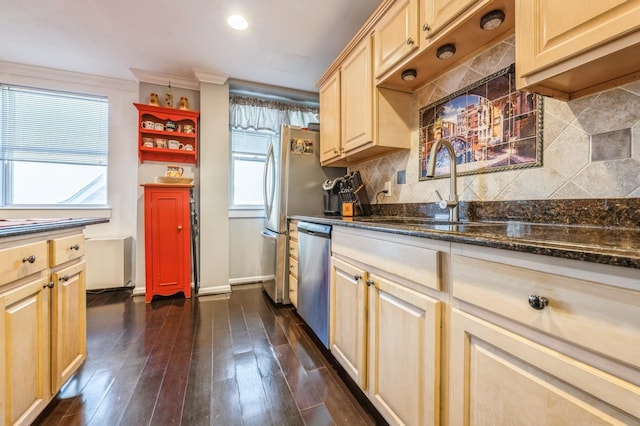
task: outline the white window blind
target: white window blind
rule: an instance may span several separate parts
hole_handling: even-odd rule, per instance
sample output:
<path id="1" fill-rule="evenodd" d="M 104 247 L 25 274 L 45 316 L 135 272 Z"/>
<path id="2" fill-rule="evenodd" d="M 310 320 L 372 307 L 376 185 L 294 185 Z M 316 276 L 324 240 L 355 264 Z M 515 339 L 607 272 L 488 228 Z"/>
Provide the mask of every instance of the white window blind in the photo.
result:
<path id="1" fill-rule="evenodd" d="M 75 206 L 107 206 L 108 122 L 108 99 L 104 97 L 0 84 L 0 206 L 60 206 L 64 208 Z"/>
<path id="2" fill-rule="evenodd" d="M 0 85 L 0 104 L 2 116 L 0 123 L 0 160 L 86 165 L 99 165 L 104 166 L 108 164 L 108 103 L 106 98 L 4 85 Z"/>
<path id="3" fill-rule="evenodd" d="M 232 129 L 232 152 L 237 153 L 266 155 L 267 151 L 272 135 L 271 133 L 247 130 Z"/>

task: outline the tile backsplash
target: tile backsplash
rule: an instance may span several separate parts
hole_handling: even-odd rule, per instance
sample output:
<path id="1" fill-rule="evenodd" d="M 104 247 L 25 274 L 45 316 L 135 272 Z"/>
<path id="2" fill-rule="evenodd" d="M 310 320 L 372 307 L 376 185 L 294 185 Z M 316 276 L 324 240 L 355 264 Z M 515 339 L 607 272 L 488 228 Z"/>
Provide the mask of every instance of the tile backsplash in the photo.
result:
<path id="1" fill-rule="evenodd" d="M 640 197 L 640 82 L 635 82 L 617 88 L 568 102 L 544 97 L 543 136 L 543 167 L 458 177 L 458 192 L 462 201 L 476 201 L 612 198 Z M 373 203 L 403 203 L 420 203 L 437 201 L 436 189 L 445 199 L 449 193 L 449 179 L 440 179 L 419 182 L 418 110 L 515 62 L 514 40 L 511 36 L 417 90 L 413 95 L 412 150 L 400 152 L 351 166 L 350 170 L 359 170 Z M 374 195 L 383 190 L 385 181 L 391 181 L 391 196 Z M 406 170 L 405 184 L 397 182 Z"/>

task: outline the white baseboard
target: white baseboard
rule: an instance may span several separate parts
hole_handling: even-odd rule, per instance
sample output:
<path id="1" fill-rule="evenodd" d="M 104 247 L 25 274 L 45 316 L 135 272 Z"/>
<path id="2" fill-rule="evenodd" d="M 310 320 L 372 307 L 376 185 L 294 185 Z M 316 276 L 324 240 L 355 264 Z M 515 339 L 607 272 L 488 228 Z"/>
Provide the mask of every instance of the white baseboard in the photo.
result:
<path id="1" fill-rule="evenodd" d="M 262 282 L 274 279 L 274 275 L 268 275 L 266 276 L 259 276 L 249 277 L 235 278 L 229 279 L 229 283 L 231 286 L 245 284 Z"/>
<path id="2" fill-rule="evenodd" d="M 202 296 L 214 294 L 228 293 L 231 292 L 231 286 L 229 285 L 221 285 L 217 286 L 211 286 L 203 287 L 201 286 L 198 291 L 198 296 Z"/>

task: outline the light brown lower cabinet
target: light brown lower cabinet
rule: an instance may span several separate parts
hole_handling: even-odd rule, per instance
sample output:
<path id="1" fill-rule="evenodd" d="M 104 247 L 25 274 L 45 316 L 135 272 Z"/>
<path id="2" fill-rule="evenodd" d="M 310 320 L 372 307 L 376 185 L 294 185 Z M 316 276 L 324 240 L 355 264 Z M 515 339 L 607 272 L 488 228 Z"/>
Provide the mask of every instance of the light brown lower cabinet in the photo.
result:
<path id="1" fill-rule="evenodd" d="M 388 423 L 396 425 L 640 425 L 640 270 L 471 245 L 445 242 L 346 227 L 334 226 L 332 236 L 330 327 L 330 351 Z"/>
<path id="2" fill-rule="evenodd" d="M 572 424 L 579 425 L 639 425 L 640 397 L 639 387 L 625 380 L 491 323 L 455 309 L 452 314 L 452 366 L 451 373 L 452 403 L 450 425 L 505 425 L 509 424 L 550 425 Z"/>
<path id="3" fill-rule="evenodd" d="M 379 240 L 352 230 L 343 231 L 334 226 L 332 244 L 330 299 L 330 351 L 387 421 L 395 425 L 432 425 L 440 423 L 440 357 L 441 301 L 429 295 L 426 288 L 439 286 L 437 282 L 416 283 L 409 280 L 406 275 L 422 276 L 427 280 L 439 280 L 439 250 L 414 244 L 419 241 L 411 238 L 407 240 L 400 237 Z M 385 254 L 391 263 L 398 265 L 418 259 L 424 260 L 424 265 L 417 265 L 417 269 L 426 268 L 422 273 L 404 268 L 405 273 L 396 271 L 392 274 L 379 269 L 382 264 L 375 259 Z M 383 247 L 383 251 L 376 251 L 375 246 Z"/>
<path id="4" fill-rule="evenodd" d="M 44 409 L 61 387 L 81 365 L 86 357 L 86 319 L 85 284 L 84 235 L 76 229 L 44 234 L 10 242 L 0 240 L 0 314 L 0 425 L 30 425 Z"/>
<path id="5" fill-rule="evenodd" d="M 65 267 L 52 274 L 52 282 L 56 284 L 52 290 L 52 322 L 51 326 L 52 376 L 52 384 L 51 391 L 54 395 L 82 364 L 86 358 L 86 292 L 85 287 L 86 265 L 83 261 L 73 265 Z"/>
<path id="6" fill-rule="evenodd" d="M 640 425 L 640 271 L 630 268 L 621 268 L 479 247 L 457 245 L 452 248 L 452 265 L 453 307 L 451 317 L 450 389 L 450 425 L 484 425 L 507 424 L 547 425 L 565 424 L 586 425 Z"/>
<path id="7" fill-rule="evenodd" d="M 297 308 L 298 292 L 298 238 L 297 221 L 295 220 L 289 222 L 289 231 L 288 250 L 289 254 L 288 259 L 288 272 L 289 270 L 288 278 L 289 298 L 292 304 Z"/>
<path id="8" fill-rule="evenodd" d="M 47 405 L 51 397 L 51 356 L 49 339 L 50 319 L 50 292 L 48 288 L 49 277 L 44 273 L 36 275 L 14 288 L 0 294 L 0 306 L 2 314 L 0 325 L 3 334 L 0 343 L 0 366 L 2 373 L 2 381 L 0 385 L 0 400 L 2 414 L 1 425 L 23 424 L 29 425 Z"/>

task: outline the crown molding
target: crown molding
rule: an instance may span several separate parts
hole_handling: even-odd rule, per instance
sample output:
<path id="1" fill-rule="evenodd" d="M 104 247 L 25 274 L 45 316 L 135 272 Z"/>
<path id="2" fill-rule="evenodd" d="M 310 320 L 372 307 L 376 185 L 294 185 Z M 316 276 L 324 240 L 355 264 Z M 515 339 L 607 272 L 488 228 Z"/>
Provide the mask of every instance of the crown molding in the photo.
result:
<path id="1" fill-rule="evenodd" d="M 193 90 L 199 90 L 199 82 L 192 78 L 162 73 L 147 71 L 133 68 L 129 68 L 139 82 L 143 82 L 165 86 L 170 83 L 172 87 L 176 87 Z"/>
<path id="2" fill-rule="evenodd" d="M 193 72 L 197 80 L 202 83 L 209 83 L 221 85 L 225 84 L 229 78 L 228 74 L 224 74 L 198 69 L 193 69 Z"/>
<path id="3" fill-rule="evenodd" d="M 135 81 L 101 76 L 77 72 L 16 63 L 0 61 L 0 74 L 4 83 L 28 85 L 34 84 L 32 80 L 39 80 L 41 85 L 43 81 L 51 81 L 54 86 L 60 89 L 59 83 L 69 84 L 74 86 L 79 85 L 101 89 L 106 88 L 124 91 L 137 91 L 137 86 Z"/>

